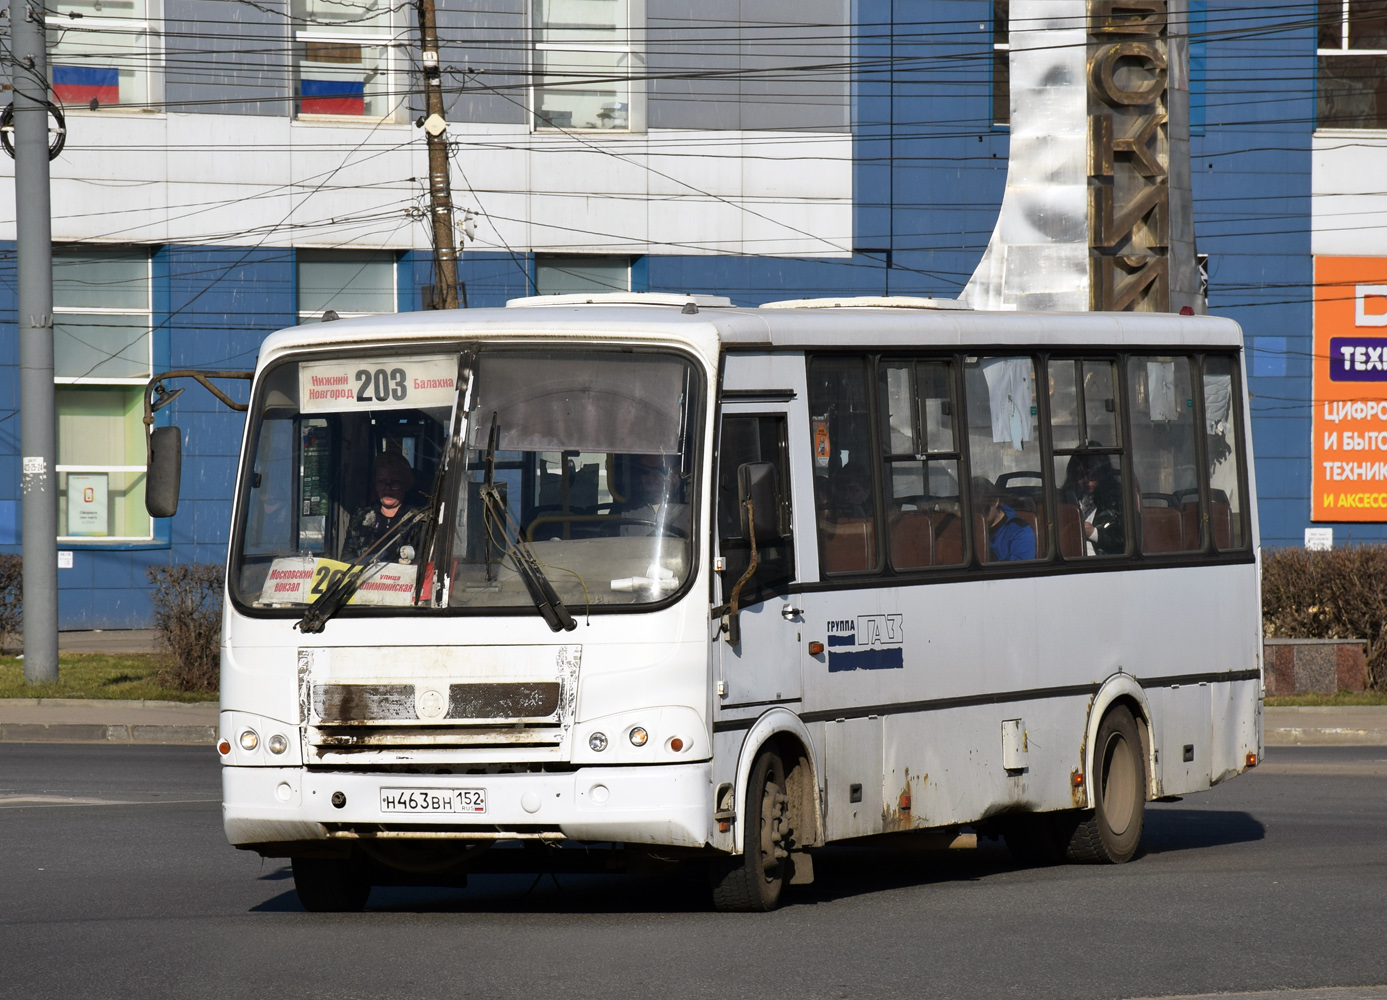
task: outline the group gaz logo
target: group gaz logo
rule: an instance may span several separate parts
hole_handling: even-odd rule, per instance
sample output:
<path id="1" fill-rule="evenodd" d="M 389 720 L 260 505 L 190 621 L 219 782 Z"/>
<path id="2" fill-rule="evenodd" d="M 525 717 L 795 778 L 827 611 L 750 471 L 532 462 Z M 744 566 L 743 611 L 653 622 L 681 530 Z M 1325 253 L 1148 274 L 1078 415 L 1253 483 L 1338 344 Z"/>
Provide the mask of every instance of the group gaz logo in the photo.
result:
<path id="1" fill-rule="evenodd" d="M 903 668 L 903 616 L 898 614 L 867 614 L 848 619 L 832 620 L 827 621 L 827 651 L 829 672 Z"/>

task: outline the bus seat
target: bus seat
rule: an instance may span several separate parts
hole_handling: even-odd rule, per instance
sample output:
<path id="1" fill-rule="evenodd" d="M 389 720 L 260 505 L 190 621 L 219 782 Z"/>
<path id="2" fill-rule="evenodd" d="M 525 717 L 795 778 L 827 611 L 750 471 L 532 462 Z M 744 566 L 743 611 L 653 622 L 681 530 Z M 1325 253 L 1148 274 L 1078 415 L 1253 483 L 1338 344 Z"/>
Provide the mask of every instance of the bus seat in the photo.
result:
<path id="1" fill-rule="evenodd" d="M 941 566 L 960 565 L 964 562 L 963 545 L 962 520 L 956 513 L 941 510 L 932 512 L 929 516 L 933 526 L 934 550 L 935 564 Z"/>
<path id="2" fill-rule="evenodd" d="M 973 516 L 973 536 L 976 558 L 979 563 L 989 562 L 990 556 L 987 546 L 987 536 L 986 527 L 982 514 L 975 512 Z"/>
<path id="3" fill-rule="evenodd" d="M 901 514 L 891 529 L 890 550 L 892 566 L 898 570 L 928 567 L 934 565 L 934 526 L 928 513 L 919 511 L 906 511 Z"/>
<path id="4" fill-rule="evenodd" d="M 1062 503 L 1058 505 L 1058 543 L 1060 554 L 1066 558 L 1077 558 L 1085 554 L 1079 510 L 1078 505 Z"/>
<path id="5" fill-rule="evenodd" d="M 1232 547 L 1232 511 L 1230 505 L 1217 499 L 1211 499 L 1210 519 L 1215 547 L 1219 549 L 1228 549 Z"/>
<path id="6" fill-rule="evenodd" d="M 1017 509 L 1016 514 L 1017 518 L 1030 526 L 1035 536 L 1036 544 L 1036 554 L 1038 558 L 1045 558 L 1046 551 L 1045 546 L 1045 522 L 1043 510 L 1034 511 Z"/>
<path id="7" fill-rule="evenodd" d="M 1149 554 L 1181 551 L 1184 540 L 1184 519 L 1183 512 L 1169 507 L 1155 506 L 1144 506 L 1140 513 L 1142 528 L 1142 552 Z"/>
<path id="8" fill-rule="evenodd" d="M 824 523 L 824 564 L 827 572 L 863 571 L 872 568 L 875 562 L 871 549 L 872 535 L 872 524 L 870 520 L 859 518 L 850 518 Z"/>

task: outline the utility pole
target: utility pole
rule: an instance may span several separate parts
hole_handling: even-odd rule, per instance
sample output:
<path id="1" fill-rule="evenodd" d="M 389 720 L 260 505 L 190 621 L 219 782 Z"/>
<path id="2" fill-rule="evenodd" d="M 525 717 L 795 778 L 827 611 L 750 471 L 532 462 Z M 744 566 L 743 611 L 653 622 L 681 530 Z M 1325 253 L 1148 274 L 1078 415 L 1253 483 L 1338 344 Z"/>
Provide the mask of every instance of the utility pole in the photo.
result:
<path id="1" fill-rule="evenodd" d="M 457 264 L 450 184 L 446 132 L 447 124 L 444 113 L 434 0 L 418 0 L 418 11 L 424 76 L 426 117 L 423 123 L 427 138 L 434 251 L 434 280 L 436 299 L 441 308 L 454 309 L 459 307 Z"/>
<path id="2" fill-rule="evenodd" d="M 53 365 L 52 276 L 45 6 L 24 0 L 10 0 L 17 238 L 18 334 L 20 353 L 24 672 L 27 683 L 52 682 L 58 680 L 56 427 Z"/>

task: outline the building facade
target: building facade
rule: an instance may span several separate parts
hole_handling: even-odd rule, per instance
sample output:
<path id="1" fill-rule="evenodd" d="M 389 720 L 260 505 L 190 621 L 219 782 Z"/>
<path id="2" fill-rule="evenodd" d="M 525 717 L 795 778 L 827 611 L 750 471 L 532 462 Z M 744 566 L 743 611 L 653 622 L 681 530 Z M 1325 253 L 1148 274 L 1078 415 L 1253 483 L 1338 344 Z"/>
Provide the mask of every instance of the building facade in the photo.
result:
<path id="1" fill-rule="evenodd" d="M 990 0 L 704 0 L 437 0 L 454 195 L 460 229 L 476 230 L 459 255 L 468 306 L 496 306 L 517 295 L 587 290 L 708 291 L 743 305 L 816 294 L 958 296 L 975 270 L 996 221 L 1008 165 L 1007 4 Z M 415 10 L 377 0 L 130 0 L 59 0 L 48 17 L 50 79 L 66 118 L 67 146 L 52 165 L 60 548 L 60 624 L 65 629 L 146 625 L 148 566 L 224 559 L 242 418 L 194 387 L 160 415 L 185 430 L 183 498 L 177 517 L 155 521 L 144 514 L 141 388 L 151 373 L 172 368 L 250 368 L 267 333 L 335 311 L 343 316 L 425 308 L 432 279 Z M 1307 526 L 1333 527 L 1336 543 L 1384 540 L 1372 481 L 1386 481 L 1369 368 L 1345 381 L 1315 359 L 1365 348 L 1387 305 L 1387 4 L 1355 0 L 1312 3 L 1170 0 L 1170 15 L 1188 20 L 1191 177 L 1198 251 L 1208 257 L 1208 310 L 1239 320 L 1248 338 L 1262 539 L 1267 546 L 1302 545 Z M 21 516 L 12 161 L 0 159 L 0 173 L 0 472 L 0 551 L 17 551 Z"/>

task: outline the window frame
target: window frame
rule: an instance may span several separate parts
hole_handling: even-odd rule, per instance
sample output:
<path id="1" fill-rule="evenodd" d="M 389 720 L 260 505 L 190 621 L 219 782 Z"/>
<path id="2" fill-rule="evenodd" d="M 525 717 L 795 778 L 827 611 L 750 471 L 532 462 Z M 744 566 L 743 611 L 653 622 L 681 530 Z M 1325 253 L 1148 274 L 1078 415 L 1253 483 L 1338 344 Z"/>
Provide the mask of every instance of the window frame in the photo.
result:
<path id="1" fill-rule="evenodd" d="M 1350 45 L 1352 16 L 1351 5 L 1354 0 L 1339 0 L 1338 31 L 1339 45 L 1334 47 L 1324 47 L 1319 44 L 1320 39 L 1317 31 L 1316 103 L 1315 130 L 1346 130 L 1359 132 L 1370 131 L 1387 131 L 1387 107 L 1377 109 L 1379 124 L 1364 126 L 1341 124 L 1321 124 L 1320 119 L 1320 96 L 1324 89 L 1322 60 L 1329 58 L 1345 58 L 1349 57 L 1376 58 L 1381 64 L 1379 68 L 1382 74 L 1387 75 L 1387 48 L 1355 48 Z"/>
<path id="2" fill-rule="evenodd" d="M 290 116 L 293 122 L 342 124 L 350 122 L 367 124 L 396 123 L 402 121 L 409 97 L 408 88 L 396 95 L 388 83 L 395 80 L 408 60 L 401 57 L 398 50 L 409 43 L 404 37 L 393 6 L 387 5 L 385 9 L 386 23 L 378 28 L 349 31 L 336 31 L 326 25 L 315 25 L 294 13 L 295 2 L 290 0 L 288 23 L 290 54 Z M 383 100 L 391 104 L 384 115 L 353 115 L 311 112 L 302 112 L 302 76 L 303 52 L 308 44 L 316 43 L 380 48 L 385 64 L 381 72 L 387 84 Z M 305 6 L 312 0 L 303 0 Z"/>
<path id="3" fill-rule="evenodd" d="M 154 287 L 155 268 L 152 248 L 142 248 L 144 257 L 145 309 L 141 311 L 127 308 L 53 305 L 54 321 L 60 316 L 143 316 L 149 329 L 147 340 L 148 375 L 142 376 L 107 377 L 90 375 L 72 376 L 54 376 L 54 387 L 146 387 L 155 370 Z M 141 535 L 72 535 L 64 533 L 67 524 L 60 524 L 57 541 L 66 545 L 124 545 L 156 542 L 160 539 L 155 519 L 146 512 L 145 519 L 149 526 L 148 533 Z M 129 475 L 147 473 L 146 464 L 55 463 L 54 470 L 58 475 L 96 473 Z M 98 250 L 110 248 L 76 245 L 55 248 L 54 258 L 81 258 L 81 249 Z"/>
<path id="4" fill-rule="evenodd" d="M 1240 382 L 1242 349 L 1168 344 L 1122 347 L 1078 345 L 1056 349 L 1010 345 L 971 345 L 962 350 L 805 351 L 806 372 L 812 389 L 812 365 L 817 361 L 860 361 L 866 366 L 872 429 L 871 445 L 876 494 L 875 544 L 878 555 L 875 566 L 865 570 L 827 571 L 823 535 L 815 517 L 819 583 L 805 589 L 834 589 L 967 580 L 995 576 L 1047 575 L 1252 561 L 1250 534 L 1245 394 Z M 959 466 L 959 501 L 964 512 L 972 512 L 972 464 L 958 410 L 966 408 L 964 363 L 967 357 L 1029 357 L 1037 375 L 1036 404 L 1044 490 L 1046 545 L 1034 561 L 1012 562 L 978 560 L 971 516 L 963 520 L 965 563 L 896 569 L 889 558 L 891 539 L 884 515 L 890 501 L 884 480 L 890 459 L 881 422 L 885 403 L 881 396 L 879 372 L 883 364 L 944 362 L 948 365 L 956 447 Z M 1218 549 L 1211 531 L 1203 531 L 1200 549 L 1143 554 L 1139 540 L 1139 498 L 1135 493 L 1128 367 L 1129 359 L 1165 353 L 1189 357 L 1197 429 L 1205 426 L 1204 382 L 1207 358 L 1225 357 L 1234 373 L 1230 421 L 1235 441 L 1235 467 L 1242 504 L 1235 513 L 1233 538 L 1242 537 L 1242 544 Z M 1060 555 L 1058 540 L 1059 484 L 1054 467 L 1055 458 L 1077 453 L 1117 455 L 1123 463 L 1124 553 L 1065 558 Z M 1113 365 L 1117 444 L 1098 448 L 1054 448 L 1048 384 L 1051 361 L 1094 361 Z M 1210 481 L 1205 434 L 1195 433 L 1201 522 L 1209 521 Z M 812 421 L 812 400 L 805 403 Z"/>
<path id="5" fill-rule="evenodd" d="M 388 311 L 367 311 L 335 310 L 338 319 L 345 319 L 394 314 L 400 312 L 400 276 L 401 258 L 398 252 L 388 249 L 328 248 L 296 247 L 294 251 L 295 313 L 298 326 L 321 321 L 326 310 L 305 310 L 301 304 L 301 285 L 297 271 L 303 262 L 300 256 L 304 251 L 327 254 L 338 252 L 345 254 L 352 253 L 378 253 L 390 255 L 392 303 L 392 309 Z M 344 257 L 342 264 L 354 263 Z M 368 261 L 361 266 L 372 263 Z"/>
<path id="6" fill-rule="evenodd" d="M 527 99 L 529 130 L 532 134 L 553 134 L 576 133 L 588 135 L 618 135 L 637 134 L 646 132 L 644 75 L 646 10 L 645 0 L 628 0 L 625 31 L 619 27 L 615 29 L 622 40 L 610 43 L 591 41 L 555 42 L 541 41 L 542 29 L 538 23 L 536 7 L 543 0 L 527 0 L 526 17 L 528 32 L 529 81 Z M 561 126 L 540 120 L 539 94 L 546 89 L 541 83 L 545 76 L 540 52 L 598 52 L 622 54 L 626 56 L 625 86 L 626 90 L 627 124 L 625 128 L 590 128 L 571 125 Z M 560 85 L 559 90 L 572 89 L 575 85 Z"/>
<path id="7" fill-rule="evenodd" d="M 143 40 L 143 53 L 137 53 L 132 45 L 128 58 L 142 60 L 145 79 L 145 92 L 141 101 L 134 103 L 101 104 L 94 110 L 87 103 L 61 104 L 65 114 L 163 114 L 165 48 L 163 34 L 156 26 L 164 22 L 162 0 L 145 0 L 144 17 L 117 17 L 96 13 L 82 12 L 81 20 L 68 18 L 61 9 L 69 4 L 58 4 L 49 15 L 49 28 L 45 42 L 49 85 L 56 99 L 53 71 L 55 67 L 54 48 L 69 33 L 111 36 L 124 35 Z"/>

